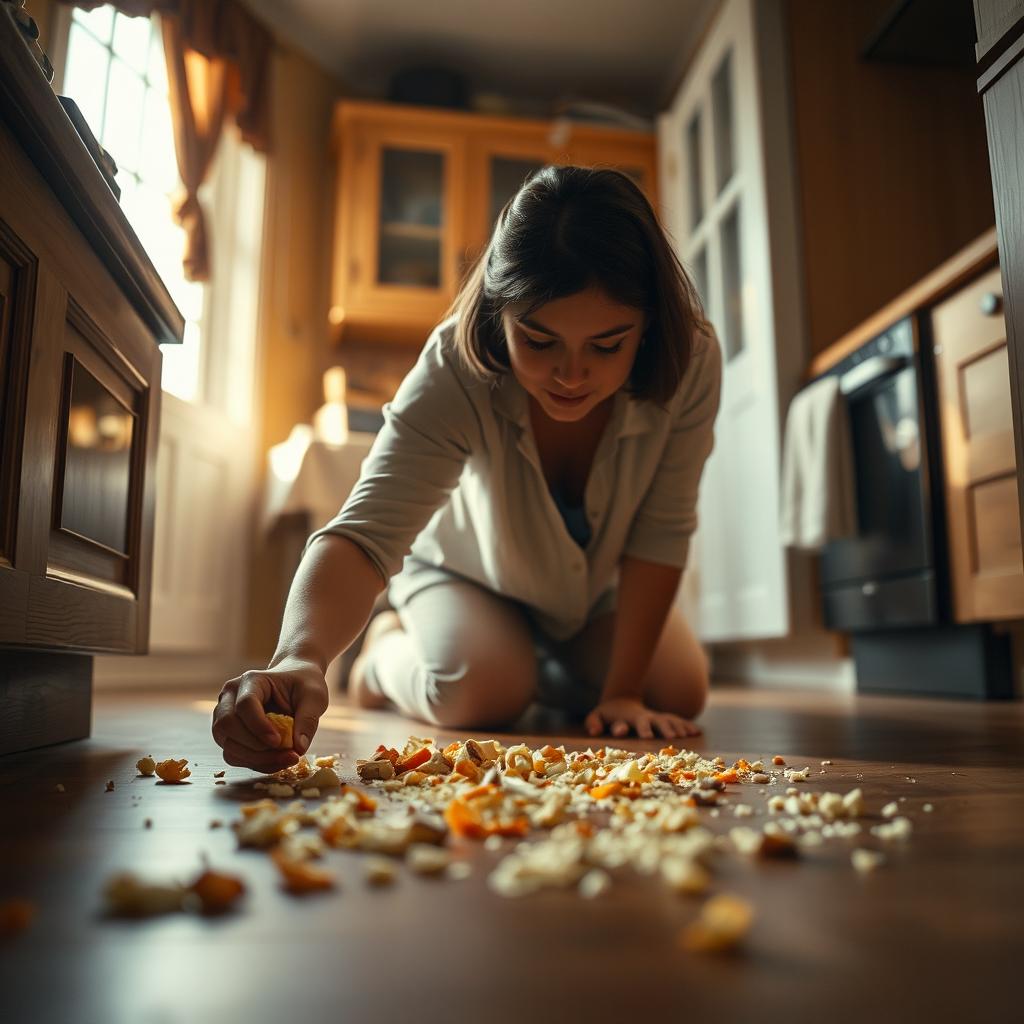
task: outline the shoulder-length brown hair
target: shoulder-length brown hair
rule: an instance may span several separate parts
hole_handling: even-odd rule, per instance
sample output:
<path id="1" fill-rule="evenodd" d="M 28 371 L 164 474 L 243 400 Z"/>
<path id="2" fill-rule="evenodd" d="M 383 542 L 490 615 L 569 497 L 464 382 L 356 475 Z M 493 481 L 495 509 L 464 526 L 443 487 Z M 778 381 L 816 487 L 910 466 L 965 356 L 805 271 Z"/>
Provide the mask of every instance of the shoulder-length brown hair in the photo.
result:
<path id="1" fill-rule="evenodd" d="M 483 379 L 493 379 L 510 370 L 502 314 L 507 307 L 525 304 L 525 316 L 547 303 L 597 285 L 614 301 L 645 311 L 649 324 L 636 356 L 627 387 L 634 396 L 664 404 L 676 391 L 686 370 L 695 334 L 709 331 L 699 294 L 674 251 L 647 198 L 627 175 L 612 169 L 548 165 L 532 175 L 502 209 L 488 245 L 470 271 L 445 318 L 458 314 L 453 343 L 462 360 Z"/>

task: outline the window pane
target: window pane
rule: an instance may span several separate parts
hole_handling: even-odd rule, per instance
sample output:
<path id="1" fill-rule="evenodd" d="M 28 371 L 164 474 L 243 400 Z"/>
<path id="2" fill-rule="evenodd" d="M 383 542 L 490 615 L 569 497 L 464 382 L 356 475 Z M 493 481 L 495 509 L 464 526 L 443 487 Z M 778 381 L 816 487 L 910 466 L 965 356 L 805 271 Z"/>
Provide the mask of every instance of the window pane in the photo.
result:
<path id="1" fill-rule="evenodd" d="M 716 189 L 719 194 L 732 177 L 734 169 L 732 83 L 731 50 L 723 59 L 712 81 L 712 99 L 714 138 Z"/>
<path id="2" fill-rule="evenodd" d="M 168 194 L 179 185 L 178 169 L 174 152 L 173 133 L 167 96 L 149 88 L 146 92 L 140 171 L 140 176 L 155 188 Z"/>
<path id="3" fill-rule="evenodd" d="M 139 165 L 140 139 L 143 115 L 144 87 L 142 79 L 118 58 L 114 58 L 111 66 L 104 127 L 102 142 L 120 168 L 137 171 Z"/>
<path id="4" fill-rule="evenodd" d="M 88 12 L 75 8 L 73 12 L 73 21 L 86 26 L 101 42 L 106 43 L 110 42 L 114 16 L 113 8 L 107 4 Z"/>
<path id="5" fill-rule="evenodd" d="M 74 23 L 70 28 L 68 55 L 64 80 L 64 93 L 76 101 L 97 140 L 102 138 L 105 97 L 109 54 L 105 47 L 95 41 L 89 33 Z"/>
<path id="6" fill-rule="evenodd" d="M 151 35 L 147 68 L 147 77 L 152 87 L 162 94 L 166 94 L 168 90 L 166 72 L 166 63 L 163 44 L 162 33 L 157 26 Z"/>
<path id="7" fill-rule="evenodd" d="M 706 248 L 702 248 L 694 257 L 690 267 L 691 277 L 707 313 L 708 305 L 708 260 Z"/>
<path id="8" fill-rule="evenodd" d="M 152 24 L 148 17 L 131 17 L 118 13 L 116 17 L 113 38 L 113 51 L 142 76 L 146 71 L 149 55 L 149 42 L 152 31 Z"/>
<path id="9" fill-rule="evenodd" d="M 743 351 L 745 344 L 743 333 L 742 261 L 739 207 L 738 202 L 730 211 L 721 224 L 721 240 L 725 329 L 724 346 L 727 359 L 731 359 Z"/>
<path id="10" fill-rule="evenodd" d="M 179 345 L 160 345 L 163 354 L 162 387 L 182 400 L 188 402 L 196 401 L 199 396 L 199 329 L 195 322 L 186 322 L 183 343 Z"/>
<path id="11" fill-rule="evenodd" d="M 689 123 L 684 147 L 687 155 L 688 179 L 687 185 L 690 199 L 690 227 L 691 233 L 700 225 L 704 214 L 703 195 L 700 114 L 698 110 Z"/>

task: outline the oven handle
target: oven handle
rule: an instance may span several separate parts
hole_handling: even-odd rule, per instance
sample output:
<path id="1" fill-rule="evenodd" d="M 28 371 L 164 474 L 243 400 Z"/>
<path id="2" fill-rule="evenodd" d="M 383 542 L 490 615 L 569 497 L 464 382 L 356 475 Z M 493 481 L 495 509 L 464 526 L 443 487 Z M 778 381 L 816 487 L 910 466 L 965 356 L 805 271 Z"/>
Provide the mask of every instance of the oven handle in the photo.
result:
<path id="1" fill-rule="evenodd" d="M 905 367 L 909 361 L 906 356 L 884 356 L 878 355 L 870 358 L 842 374 L 839 379 L 839 387 L 842 394 L 847 395 L 872 382 Z"/>

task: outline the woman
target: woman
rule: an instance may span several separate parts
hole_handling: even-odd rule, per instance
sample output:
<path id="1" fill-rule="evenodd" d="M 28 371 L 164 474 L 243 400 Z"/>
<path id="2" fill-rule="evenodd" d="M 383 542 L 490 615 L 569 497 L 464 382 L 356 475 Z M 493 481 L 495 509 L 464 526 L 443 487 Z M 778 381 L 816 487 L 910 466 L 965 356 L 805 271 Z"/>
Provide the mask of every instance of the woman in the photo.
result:
<path id="1" fill-rule="evenodd" d="M 712 445 L 721 374 L 720 348 L 703 316 L 700 301 L 643 193 L 619 171 L 546 166 L 529 179 L 503 210 L 489 244 L 399 389 L 351 496 L 334 520 L 311 537 L 289 594 L 278 648 L 267 670 L 246 672 L 223 687 L 212 727 L 229 763 L 274 772 L 305 752 L 328 701 L 325 666 L 360 635 L 384 586 L 395 610 L 374 620 L 352 672 L 351 690 L 361 706 L 390 707 L 441 727 L 465 729 L 510 725 L 534 698 L 585 716 L 589 734 L 691 736 L 708 691 L 707 661 L 674 600 L 694 528 L 698 481 Z M 295 715 L 295 752 L 276 750 L 277 735 L 264 716 L 270 704 Z"/>

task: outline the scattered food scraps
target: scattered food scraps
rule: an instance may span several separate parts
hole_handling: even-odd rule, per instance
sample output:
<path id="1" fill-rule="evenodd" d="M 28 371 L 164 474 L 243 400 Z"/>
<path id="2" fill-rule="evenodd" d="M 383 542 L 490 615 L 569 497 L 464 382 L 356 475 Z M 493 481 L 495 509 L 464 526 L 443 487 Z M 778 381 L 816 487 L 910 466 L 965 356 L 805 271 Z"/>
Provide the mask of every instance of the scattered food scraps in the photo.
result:
<path id="1" fill-rule="evenodd" d="M 318 868 L 303 861 L 290 856 L 282 850 L 273 850 L 270 855 L 281 876 L 284 889 L 293 894 L 299 894 L 330 889 L 336 885 L 334 875 L 325 869 Z"/>
<path id="2" fill-rule="evenodd" d="M 753 916 L 753 908 L 748 902 L 729 894 L 721 894 L 710 899 L 703 905 L 699 919 L 684 930 L 682 937 L 683 947 L 692 952 L 726 952 L 736 948 L 748 932 Z"/>
<path id="3" fill-rule="evenodd" d="M 188 763 L 187 759 L 176 760 L 172 758 L 159 762 L 155 767 L 155 772 L 164 783 L 182 783 L 192 772 L 186 767 Z"/>

